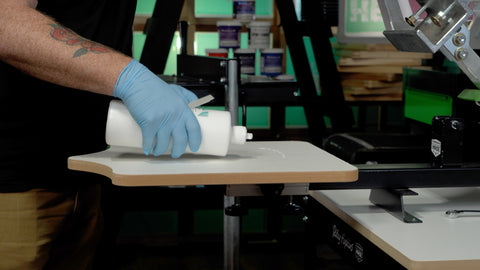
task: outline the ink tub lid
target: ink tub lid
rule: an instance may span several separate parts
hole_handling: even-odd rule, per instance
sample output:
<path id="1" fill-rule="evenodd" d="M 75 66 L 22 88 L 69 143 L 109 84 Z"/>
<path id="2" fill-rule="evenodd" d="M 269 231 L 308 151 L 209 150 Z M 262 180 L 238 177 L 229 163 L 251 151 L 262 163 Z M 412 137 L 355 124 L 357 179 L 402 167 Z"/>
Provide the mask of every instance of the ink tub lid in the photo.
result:
<path id="1" fill-rule="evenodd" d="M 210 54 L 219 55 L 223 55 L 224 57 L 228 57 L 228 50 L 224 48 L 207 48 L 206 50 L 205 48 L 205 52 L 208 56 Z"/>
<path id="2" fill-rule="evenodd" d="M 256 50 L 252 48 L 248 49 L 236 49 L 235 48 L 234 53 L 239 54 L 255 54 Z"/>
<path id="3" fill-rule="evenodd" d="M 282 48 L 269 48 L 265 49 L 261 49 L 261 53 L 282 53 L 284 52 Z"/>
<path id="4" fill-rule="evenodd" d="M 275 75 L 274 79 L 282 81 L 294 81 L 295 79 L 294 75 L 287 74 L 284 74 L 276 76 Z"/>
<path id="5" fill-rule="evenodd" d="M 227 21 L 217 21 L 217 25 L 218 27 L 225 26 L 235 26 L 242 27 L 242 23 L 239 21 L 234 20 L 231 20 Z"/>
<path id="6" fill-rule="evenodd" d="M 267 21 L 252 21 L 247 24 L 247 27 L 271 27 L 272 23 Z"/>

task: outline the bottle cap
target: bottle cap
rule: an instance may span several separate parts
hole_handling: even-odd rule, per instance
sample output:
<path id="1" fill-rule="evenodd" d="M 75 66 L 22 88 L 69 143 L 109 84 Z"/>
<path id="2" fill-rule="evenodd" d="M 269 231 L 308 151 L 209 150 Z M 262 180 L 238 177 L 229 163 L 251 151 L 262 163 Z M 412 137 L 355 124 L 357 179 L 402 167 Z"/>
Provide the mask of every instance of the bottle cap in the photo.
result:
<path id="1" fill-rule="evenodd" d="M 243 144 L 247 141 L 245 140 L 250 140 L 253 138 L 253 134 L 251 133 L 247 133 L 247 131 L 246 127 L 242 126 L 233 126 L 232 129 L 231 138 L 230 142 L 233 144 Z"/>

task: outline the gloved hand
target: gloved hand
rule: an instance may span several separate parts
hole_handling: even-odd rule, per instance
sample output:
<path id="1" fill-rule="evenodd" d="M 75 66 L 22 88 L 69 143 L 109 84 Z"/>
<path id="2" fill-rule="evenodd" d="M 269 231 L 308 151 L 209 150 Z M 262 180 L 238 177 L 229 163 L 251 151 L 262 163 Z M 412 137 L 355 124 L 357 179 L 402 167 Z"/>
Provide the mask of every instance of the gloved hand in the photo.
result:
<path id="1" fill-rule="evenodd" d="M 191 151 L 195 152 L 199 149 L 201 141 L 201 134 L 200 127 L 197 120 L 188 105 L 189 102 L 197 99 L 196 95 L 182 87 L 168 84 L 150 71 L 144 65 L 133 59 L 124 69 L 118 77 L 113 94 L 116 97 L 122 100 L 142 130 L 143 150 L 146 155 L 152 153 L 157 156 L 164 153 L 168 149 L 171 137 L 173 142 L 171 152 L 172 158 L 179 158 L 184 152 L 188 143 Z M 156 144 L 154 144 L 156 138 Z"/>
<path id="2" fill-rule="evenodd" d="M 198 97 L 192 92 L 188 90 L 181 86 L 173 84 L 168 85 L 170 86 L 180 95 L 186 99 L 187 103 L 189 103 L 193 101 L 198 99 Z"/>

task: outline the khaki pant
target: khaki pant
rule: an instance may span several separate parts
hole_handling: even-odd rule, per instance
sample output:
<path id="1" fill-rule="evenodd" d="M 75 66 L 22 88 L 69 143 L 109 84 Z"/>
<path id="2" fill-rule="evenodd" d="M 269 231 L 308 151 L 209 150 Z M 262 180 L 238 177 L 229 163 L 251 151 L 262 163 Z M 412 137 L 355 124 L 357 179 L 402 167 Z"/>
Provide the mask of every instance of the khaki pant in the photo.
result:
<path id="1" fill-rule="evenodd" d="M 0 193 L 0 270 L 10 270 L 17 269 L 22 270 L 45 269 L 89 269 L 100 234 L 101 223 L 100 206 L 100 187 L 95 185 L 60 192 L 41 189 L 36 189 L 19 193 Z"/>

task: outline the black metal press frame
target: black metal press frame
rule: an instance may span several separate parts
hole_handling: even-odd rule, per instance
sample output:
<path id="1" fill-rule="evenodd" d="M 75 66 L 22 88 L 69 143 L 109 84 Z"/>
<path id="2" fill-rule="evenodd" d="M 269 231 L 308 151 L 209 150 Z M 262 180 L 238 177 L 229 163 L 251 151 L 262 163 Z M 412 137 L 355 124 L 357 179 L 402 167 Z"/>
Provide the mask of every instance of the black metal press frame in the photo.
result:
<path id="1" fill-rule="evenodd" d="M 353 114 L 351 109 L 345 101 L 343 91 L 332 50 L 330 39 L 332 35 L 329 22 L 318 12 L 323 10 L 322 1 L 312 0 L 302 0 L 302 20 L 297 18 L 293 1 L 289 0 L 275 0 L 280 15 L 281 25 L 285 33 L 285 37 L 291 57 L 300 92 L 300 96 L 305 112 L 308 124 L 311 140 L 316 146 L 321 146 L 324 138 L 330 133 L 327 129 L 323 116 L 327 116 L 331 119 L 332 128 L 331 132 L 343 132 L 351 129 L 353 125 Z M 304 37 L 309 37 L 312 45 L 320 79 L 320 96 L 317 92 L 308 57 Z"/>
<path id="2" fill-rule="evenodd" d="M 414 163 L 410 164 L 390 164 L 372 165 L 362 164 L 356 165 L 359 170 L 359 177 L 357 181 L 349 183 L 310 183 L 309 190 L 348 189 L 371 189 L 370 197 L 370 201 L 375 204 L 386 209 L 396 217 L 407 223 L 419 223 L 421 220 L 408 213 L 405 208 L 403 202 L 403 197 L 406 196 L 418 195 L 409 188 L 427 188 L 450 187 L 471 187 L 480 186 L 480 163 L 474 163 L 465 164 L 461 167 L 449 167 L 441 168 L 435 167 L 430 163 Z"/>

